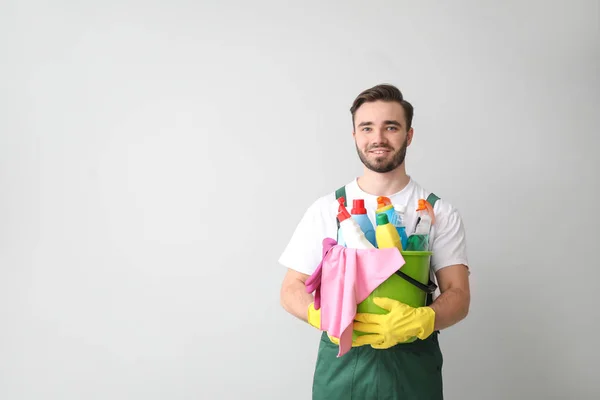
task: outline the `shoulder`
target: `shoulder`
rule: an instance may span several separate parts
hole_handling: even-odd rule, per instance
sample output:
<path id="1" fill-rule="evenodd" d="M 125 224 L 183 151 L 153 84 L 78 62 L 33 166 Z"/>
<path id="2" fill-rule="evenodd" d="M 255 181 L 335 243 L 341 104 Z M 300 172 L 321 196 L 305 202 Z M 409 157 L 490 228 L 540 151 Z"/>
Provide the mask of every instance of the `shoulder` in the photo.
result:
<path id="1" fill-rule="evenodd" d="M 454 213 L 458 213 L 458 209 L 446 198 L 443 195 L 443 193 L 436 192 L 422 186 L 415 182 L 415 189 L 417 196 L 414 198 L 419 198 L 431 200 L 432 204 L 433 202 L 434 215 L 442 217 L 450 215 Z"/>
<path id="2" fill-rule="evenodd" d="M 334 189 L 326 194 L 321 195 L 315 199 L 306 206 L 297 226 L 295 235 L 301 234 L 306 240 L 310 240 L 314 239 L 321 242 L 325 235 L 330 235 L 332 230 L 337 231 L 336 221 L 337 215 L 337 202 Z"/>
<path id="3" fill-rule="evenodd" d="M 432 259 L 432 267 L 435 272 L 447 266 L 458 264 L 468 265 L 468 259 L 466 241 L 466 233 L 462 218 L 458 209 L 452 202 L 443 197 L 442 193 L 433 192 L 438 198 L 433 206 L 435 219 L 431 232 L 431 236 L 430 248 L 433 252 Z M 427 198 L 432 192 L 420 187 L 422 198 Z"/>
<path id="4" fill-rule="evenodd" d="M 335 238 L 337 233 L 336 217 L 337 215 L 335 189 L 315 199 L 309 206 L 308 206 L 303 215 L 279 260 L 280 264 L 300 272 L 304 274 L 311 275 L 314 271 L 322 257 L 322 243 L 325 238 Z"/>
<path id="5" fill-rule="evenodd" d="M 434 215 L 446 218 L 454 214 L 459 215 L 459 211 L 457 207 L 456 207 L 449 201 L 445 199 L 440 197 L 435 203 L 434 208 Z"/>
<path id="6" fill-rule="evenodd" d="M 439 197 L 433 208 L 435 220 L 433 226 L 433 235 L 435 239 L 446 233 L 451 233 L 459 237 L 464 236 L 464 228 L 462 218 L 458 209 L 451 202 L 446 199 Z"/>
<path id="7" fill-rule="evenodd" d="M 326 211 L 328 207 L 331 208 L 331 206 L 335 200 L 335 196 L 333 192 L 332 192 L 325 195 L 323 195 L 313 200 L 308 206 L 305 211 L 306 214 L 314 215 L 318 215 Z"/>
<path id="8" fill-rule="evenodd" d="M 346 184 L 330 191 L 320 196 L 313 201 L 309 206 L 307 210 L 310 214 L 321 216 L 326 219 L 336 218 L 339 204 L 337 198 L 338 195 L 344 195 L 347 197 L 349 193 L 352 189 L 350 188 L 349 184 Z M 338 190 L 348 188 L 348 190 L 343 193 L 338 193 Z"/>
<path id="9" fill-rule="evenodd" d="M 451 201 L 444 197 L 442 193 L 432 191 L 417 185 L 415 197 L 426 199 L 433 194 L 435 198 L 433 209 L 435 221 L 432 226 L 431 236 L 434 243 L 441 243 L 445 244 L 444 238 L 449 239 L 454 239 L 459 241 L 463 241 L 465 237 L 465 229 L 460 211 Z"/>

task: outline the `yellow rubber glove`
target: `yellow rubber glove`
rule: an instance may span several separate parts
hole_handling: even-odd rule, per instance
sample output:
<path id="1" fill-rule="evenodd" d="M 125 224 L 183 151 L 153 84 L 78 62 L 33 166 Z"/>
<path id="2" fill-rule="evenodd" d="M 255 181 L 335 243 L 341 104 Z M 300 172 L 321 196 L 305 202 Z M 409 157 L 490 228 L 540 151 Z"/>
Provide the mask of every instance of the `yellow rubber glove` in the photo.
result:
<path id="1" fill-rule="evenodd" d="M 433 332 L 435 320 L 435 313 L 433 309 L 429 307 L 423 307 L 415 308 L 395 300 L 388 298 L 374 298 L 373 302 L 380 307 L 389 311 L 389 313 L 382 315 L 366 313 L 359 313 L 355 317 L 354 329 L 362 332 L 378 334 L 383 336 L 383 343 L 372 344 L 372 347 L 378 349 L 386 349 L 416 336 L 420 339 L 426 339 Z"/>
<path id="2" fill-rule="evenodd" d="M 320 310 L 316 310 L 314 307 L 314 303 L 310 303 L 307 312 L 307 320 L 310 325 L 320 330 L 321 330 L 321 316 L 320 318 L 321 313 Z"/>
<path id="3" fill-rule="evenodd" d="M 353 340 L 352 347 L 356 347 L 366 345 L 372 345 L 384 342 L 383 341 L 383 335 L 363 335 Z M 307 319 L 309 324 L 317 329 L 321 330 L 321 323 L 320 310 L 316 310 L 314 307 L 314 303 L 311 303 L 308 308 L 307 313 Z M 339 338 L 337 338 L 328 334 L 330 341 L 335 344 L 339 345 Z"/>

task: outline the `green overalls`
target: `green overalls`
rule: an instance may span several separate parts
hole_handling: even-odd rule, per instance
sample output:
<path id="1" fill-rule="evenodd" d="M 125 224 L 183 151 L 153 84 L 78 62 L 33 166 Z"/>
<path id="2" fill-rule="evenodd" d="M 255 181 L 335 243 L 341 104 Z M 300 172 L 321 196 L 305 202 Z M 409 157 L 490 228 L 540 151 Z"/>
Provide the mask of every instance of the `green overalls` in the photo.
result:
<path id="1" fill-rule="evenodd" d="M 313 381 L 312 400 L 443 400 L 442 375 L 443 358 L 438 341 L 439 332 L 435 331 L 427 339 L 405 344 L 400 344 L 384 350 L 374 349 L 368 345 L 353 348 L 343 356 L 338 358 L 338 345 L 332 343 L 324 331 L 321 337 Z M 345 188 L 339 188 L 335 197 L 345 196 Z M 433 194 L 426 199 L 433 205 L 438 198 Z M 432 301 L 432 294 L 428 292 L 427 301 L 428 306 Z"/>

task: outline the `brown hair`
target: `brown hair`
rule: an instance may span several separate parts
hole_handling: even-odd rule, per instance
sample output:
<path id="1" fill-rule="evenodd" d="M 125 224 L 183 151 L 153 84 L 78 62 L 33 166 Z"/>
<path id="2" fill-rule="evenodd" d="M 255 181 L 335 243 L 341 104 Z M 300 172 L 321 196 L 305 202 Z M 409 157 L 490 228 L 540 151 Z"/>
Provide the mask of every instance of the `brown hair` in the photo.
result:
<path id="1" fill-rule="evenodd" d="M 372 102 L 380 100 L 383 101 L 398 102 L 403 107 L 405 114 L 407 126 L 406 129 L 409 130 L 412 125 L 412 121 L 414 112 L 413 107 L 408 101 L 404 100 L 403 96 L 400 90 L 394 86 L 389 84 L 381 84 L 365 90 L 357 96 L 350 109 L 352 116 L 352 122 L 354 128 L 354 120 L 355 114 L 359 107 L 366 102 Z"/>

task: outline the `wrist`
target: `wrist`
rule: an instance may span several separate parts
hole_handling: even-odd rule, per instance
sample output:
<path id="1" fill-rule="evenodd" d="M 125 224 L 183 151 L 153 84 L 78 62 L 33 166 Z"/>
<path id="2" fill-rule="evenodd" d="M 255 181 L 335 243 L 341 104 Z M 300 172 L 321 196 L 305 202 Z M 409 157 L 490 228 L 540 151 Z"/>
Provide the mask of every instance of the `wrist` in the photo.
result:
<path id="1" fill-rule="evenodd" d="M 419 308 L 419 312 L 421 315 L 422 327 L 422 331 L 418 338 L 424 339 L 428 337 L 432 334 L 435 329 L 436 314 L 434 308 L 427 306 Z"/>

